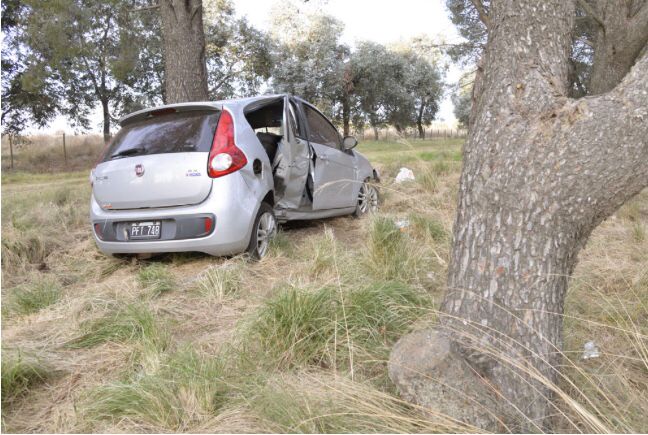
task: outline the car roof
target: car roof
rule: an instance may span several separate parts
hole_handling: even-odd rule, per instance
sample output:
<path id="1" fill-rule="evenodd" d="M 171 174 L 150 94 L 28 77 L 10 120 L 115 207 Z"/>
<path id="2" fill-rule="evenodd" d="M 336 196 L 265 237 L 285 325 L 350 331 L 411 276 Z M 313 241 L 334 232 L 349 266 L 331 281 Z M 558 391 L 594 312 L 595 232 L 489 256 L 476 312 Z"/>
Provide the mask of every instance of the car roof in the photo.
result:
<path id="1" fill-rule="evenodd" d="M 199 110 L 219 110 L 225 107 L 236 109 L 240 107 L 244 107 L 252 103 L 267 100 L 271 100 L 281 98 L 290 94 L 268 94 L 257 96 L 213 101 L 193 102 L 180 103 L 157 106 L 137 111 L 124 116 L 119 120 L 119 124 L 122 125 L 144 118 L 146 114 L 155 111 L 173 108 L 174 109 Z"/>

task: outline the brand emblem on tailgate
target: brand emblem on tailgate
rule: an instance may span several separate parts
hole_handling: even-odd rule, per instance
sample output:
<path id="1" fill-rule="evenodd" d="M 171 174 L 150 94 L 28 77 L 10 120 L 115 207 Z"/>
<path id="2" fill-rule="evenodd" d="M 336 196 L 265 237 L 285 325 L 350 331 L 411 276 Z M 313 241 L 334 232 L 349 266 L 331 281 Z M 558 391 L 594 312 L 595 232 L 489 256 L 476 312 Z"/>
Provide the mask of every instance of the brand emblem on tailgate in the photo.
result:
<path id="1" fill-rule="evenodd" d="M 144 172 L 145 172 L 144 168 L 142 164 L 137 164 L 135 167 L 135 174 L 139 177 L 143 176 Z"/>

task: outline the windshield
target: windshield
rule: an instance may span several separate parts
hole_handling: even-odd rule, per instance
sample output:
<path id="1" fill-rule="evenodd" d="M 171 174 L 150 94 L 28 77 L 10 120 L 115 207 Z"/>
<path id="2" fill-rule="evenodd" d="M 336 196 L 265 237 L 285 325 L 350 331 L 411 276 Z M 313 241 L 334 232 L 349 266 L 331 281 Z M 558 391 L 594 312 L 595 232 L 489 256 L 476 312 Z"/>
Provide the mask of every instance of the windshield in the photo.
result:
<path id="1" fill-rule="evenodd" d="M 104 161 L 145 154 L 154 154 L 188 152 L 209 152 L 213 139 L 218 119 L 220 113 L 212 111 L 191 111 L 160 115 L 148 119 L 129 124 L 119 130 L 103 157 Z"/>

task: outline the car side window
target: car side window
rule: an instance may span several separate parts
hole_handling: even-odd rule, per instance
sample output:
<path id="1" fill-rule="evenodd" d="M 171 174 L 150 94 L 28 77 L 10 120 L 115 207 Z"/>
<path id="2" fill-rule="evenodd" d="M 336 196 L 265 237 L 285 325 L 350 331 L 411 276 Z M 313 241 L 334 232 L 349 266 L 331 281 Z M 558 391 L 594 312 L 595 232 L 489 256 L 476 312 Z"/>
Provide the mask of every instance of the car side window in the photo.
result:
<path id="1" fill-rule="evenodd" d="M 316 143 L 340 150 L 340 146 L 341 142 L 339 134 L 333 125 L 321 114 L 306 104 L 302 105 L 309 129 L 309 140 Z"/>

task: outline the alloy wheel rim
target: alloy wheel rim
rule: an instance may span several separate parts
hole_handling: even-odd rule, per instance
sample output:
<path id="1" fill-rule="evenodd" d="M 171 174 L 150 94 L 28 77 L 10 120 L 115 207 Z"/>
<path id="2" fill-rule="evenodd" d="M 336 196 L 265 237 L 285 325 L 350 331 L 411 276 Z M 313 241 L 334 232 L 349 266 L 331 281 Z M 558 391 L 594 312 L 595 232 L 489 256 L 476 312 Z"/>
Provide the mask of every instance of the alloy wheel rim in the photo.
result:
<path id="1" fill-rule="evenodd" d="M 359 200 L 359 207 L 362 214 L 369 212 L 367 211 L 375 212 L 377 208 L 378 204 L 378 197 L 376 189 L 372 186 L 364 182 L 360 189 Z"/>
<path id="2" fill-rule="evenodd" d="M 257 251 L 260 258 L 264 257 L 267 252 L 271 238 L 272 238 L 276 230 L 276 222 L 274 217 L 270 212 L 266 212 L 261 215 L 257 229 Z"/>

